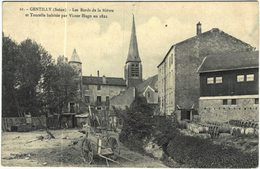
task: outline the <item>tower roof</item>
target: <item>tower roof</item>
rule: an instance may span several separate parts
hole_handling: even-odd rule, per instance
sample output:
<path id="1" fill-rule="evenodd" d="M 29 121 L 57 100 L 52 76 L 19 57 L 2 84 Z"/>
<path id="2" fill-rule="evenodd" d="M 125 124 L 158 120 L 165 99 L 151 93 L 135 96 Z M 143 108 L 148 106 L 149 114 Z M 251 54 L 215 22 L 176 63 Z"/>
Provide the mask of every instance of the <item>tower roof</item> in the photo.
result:
<path id="1" fill-rule="evenodd" d="M 135 22 L 134 16 L 133 14 L 133 18 L 132 29 L 130 43 L 128 55 L 126 62 L 126 63 L 129 62 L 133 62 L 131 61 L 137 62 L 141 62 L 141 60 L 139 56 L 138 46 L 137 41 L 136 35 Z"/>
<path id="2" fill-rule="evenodd" d="M 76 51 L 76 49 L 74 49 L 71 57 L 70 62 L 77 62 L 81 63 L 80 59 Z"/>

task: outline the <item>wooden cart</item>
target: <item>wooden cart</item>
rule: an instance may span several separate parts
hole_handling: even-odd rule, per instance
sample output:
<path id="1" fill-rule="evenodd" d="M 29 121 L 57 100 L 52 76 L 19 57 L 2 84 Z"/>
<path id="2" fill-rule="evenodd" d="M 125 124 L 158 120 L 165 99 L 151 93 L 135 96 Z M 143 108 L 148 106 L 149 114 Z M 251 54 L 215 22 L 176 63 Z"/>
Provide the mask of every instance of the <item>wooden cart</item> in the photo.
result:
<path id="1" fill-rule="evenodd" d="M 108 161 L 109 161 L 120 164 L 114 160 L 118 157 L 120 153 L 118 141 L 116 137 L 117 136 L 112 136 L 112 134 L 107 131 L 103 131 L 101 130 L 102 131 L 88 132 L 87 131 L 86 136 L 83 140 L 81 145 L 82 157 L 83 157 L 85 162 L 89 164 L 91 164 L 93 161 L 94 157 L 100 157 L 105 159 L 108 166 Z"/>

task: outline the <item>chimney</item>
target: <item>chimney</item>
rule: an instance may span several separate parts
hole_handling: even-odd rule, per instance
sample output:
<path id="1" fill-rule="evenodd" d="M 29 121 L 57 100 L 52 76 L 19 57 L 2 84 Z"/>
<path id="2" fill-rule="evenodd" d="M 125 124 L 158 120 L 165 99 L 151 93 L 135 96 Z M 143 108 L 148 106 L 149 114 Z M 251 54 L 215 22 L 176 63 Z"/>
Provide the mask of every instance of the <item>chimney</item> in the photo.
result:
<path id="1" fill-rule="evenodd" d="M 102 80 L 103 84 L 106 84 L 106 79 L 105 75 L 103 75 Z"/>
<path id="2" fill-rule="evenodd" d="M 97 72 L 97 76 L 99 77 L 99 69 Z"/>
<path id="3" fill-rule="evenodd" d="M 197 35 L 200 35 L 202 31 L 201 28 L 201 23 L 199 21 L 197 24 Z"/>

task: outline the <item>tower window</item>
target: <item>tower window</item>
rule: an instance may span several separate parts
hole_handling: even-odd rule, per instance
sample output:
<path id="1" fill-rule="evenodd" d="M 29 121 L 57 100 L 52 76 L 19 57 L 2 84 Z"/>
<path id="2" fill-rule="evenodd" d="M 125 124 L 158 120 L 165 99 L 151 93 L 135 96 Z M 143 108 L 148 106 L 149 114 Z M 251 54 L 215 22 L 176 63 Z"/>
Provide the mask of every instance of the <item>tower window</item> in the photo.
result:
<path id="1" fill-rule="evenodd" d="M 259 99 L 257 98 L 255 98 L 255 104 L 259 104 Z"/>
<path id="2" fill-rule="evenodd" d="M 136 64 L 132 64 L 131 67 L 131 73 L 132 77 L 138 77 L 139 75 L 139 64 L 138 63 Z"/>

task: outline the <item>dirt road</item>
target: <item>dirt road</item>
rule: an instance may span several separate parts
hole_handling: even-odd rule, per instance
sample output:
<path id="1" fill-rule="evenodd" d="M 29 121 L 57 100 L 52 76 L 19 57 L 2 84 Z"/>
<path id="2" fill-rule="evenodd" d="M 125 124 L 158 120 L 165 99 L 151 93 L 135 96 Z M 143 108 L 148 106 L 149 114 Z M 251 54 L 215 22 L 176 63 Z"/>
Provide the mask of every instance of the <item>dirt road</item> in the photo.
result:
<path id="1" fill-rule="evenodd" d="M 54 130 L 56 131 L 51 131 L 57 139 L 43 139 L 43 141 L 39 140 L 28 143 L 28 142 L 33 140 L 40 136 L 45 136 L 47 135 L 45 131 L 38 131 L 22 133 L 20 132 L 6 132 L 2 133 L 2 148 L 1 157 L 2 159 L 1 164 L 4 166 L 27 166 L 34 167 L 40 166 L 59 167 L 63 166 L 70 167 L 68 166 L 79 167 L 106 167 L 106 161 L 102 159 L 95 158 L 94 164 L 90 165 L 84 163 L 81 157 L 80 147 L 80 143 L 73 145 L 72 143 L 77 140 L 84 135 L 80 133 L 79 134 L 78 130 Z M 121 155 L 127 157 L 135 162 L 130 162 L 123 159 L 118 159 L 120 165 L 112 163 L 108 163 L 112 167 L 149 167 L 162 168 L 166 167 L 162 162 L 149 157 L 129 150 L 125 146 L 120 145 Z"/>

